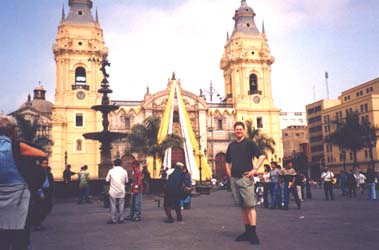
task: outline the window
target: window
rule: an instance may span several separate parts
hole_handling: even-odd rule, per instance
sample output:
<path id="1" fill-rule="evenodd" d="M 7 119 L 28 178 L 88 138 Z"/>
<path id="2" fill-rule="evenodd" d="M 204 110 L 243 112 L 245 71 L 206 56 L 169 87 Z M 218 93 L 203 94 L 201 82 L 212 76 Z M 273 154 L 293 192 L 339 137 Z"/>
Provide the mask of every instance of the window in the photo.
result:
<path id="1" fill-rule="evenodd" d="M 75 126 L 78 127 L 83 127 L 84 125 L 84 120 L 83 115 L 82 113 L 78 113 L 76 114 L 75 115 Z"/>
<path id="2" fill-rule="evenodd" d="M 368 104 L 364 104 L 364 111 L 367 112 L 368 112 Z"/>
<path id="3" fill-rule="evenodd" d="M 366 160 L 367 159 L 369 158 L 368 150 L 364 150 L 364 154 Z"/>
<path id="4" fill-rule="evenodd" d="M 256 121 L 257 122 L 256 125 L 257 123 L 257 128 L 263 128 L 263 118 L 262 117 L 258 117 Z"/>
<path id="5" fill-rule="evenodd" d="M 350 151 L 349 156 L 350 160 L 353 160 L 353 153 L 351 152 Z"/>
<path id="6" fill-rule="evenodd" d="M 77 151 L 82 151 L 82 140 L 81 139 L 77 139 L 76 142 L 76 148 L 75 146 L 76 150 Z"/>
<path id="7" fill-rule="evenodd" d="M 223 126 L 222 125 L 223 121 L 222 123 L 222 119 L 217 119 L 217 128 L 220 130 L 222 130 Z"/>
<path id="8" fill-rule="evenodd" d="M 251 74 L 249 77 L 249 93 L 250 95 L 255 94 L 257 93 L 258 89 L 258 82 L 257 75 L 255 74 Z"/>
<path id="9" fill-rule="evenodd" d="M 131 124 L 130 117 L 124 117 L 124 121 L 125 127 L 126 129 L 130 129 L 131 128 Z"/>
<path id="10" fill-rule="evenodd" d="M 75 70 L 75 84 L 84 85 L 86 84 L 86 72 L 84 68 L 82 67 L 77 67 Z"/>

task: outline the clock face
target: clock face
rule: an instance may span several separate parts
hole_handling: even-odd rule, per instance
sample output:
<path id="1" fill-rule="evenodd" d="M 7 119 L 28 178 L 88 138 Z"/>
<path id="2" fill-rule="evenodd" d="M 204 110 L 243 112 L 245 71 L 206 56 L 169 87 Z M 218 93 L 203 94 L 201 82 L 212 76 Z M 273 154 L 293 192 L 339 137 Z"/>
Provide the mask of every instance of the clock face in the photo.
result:
<path id="1" fill-rule="evenodd" d="M 260 97 L 258 96 L 254 96 L 253 98 L 253 102 L 257 104 L 260 102 Z"/>
<path id="2" fill-rule="evenodd" d="M 85 93 L 83 91 L 79 91 L 76 93 L 76 97 L 81 100 L 85 98 Z"/>

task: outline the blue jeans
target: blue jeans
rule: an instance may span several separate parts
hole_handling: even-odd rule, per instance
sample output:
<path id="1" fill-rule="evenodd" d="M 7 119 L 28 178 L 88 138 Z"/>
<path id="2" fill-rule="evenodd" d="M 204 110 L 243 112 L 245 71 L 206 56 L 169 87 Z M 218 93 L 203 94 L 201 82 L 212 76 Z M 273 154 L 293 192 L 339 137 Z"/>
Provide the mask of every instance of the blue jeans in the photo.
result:
<path id="1" fill-rule="evenodd" d="M 369 195 L 369 199 L 372 200 L 376 200 L 376 191 L 375 189 L 376 183 L 368 183 Z"/>
<path id="2" fill-rule="evenodd" d="M 290 198 L 290 194 L 291 192 L 293 196 L 298 208 L 300 208 L 301 207 L 299 198 L 295 187 L 288 187 L 289 184 L 288 183 L 284 183 L 282 189 L 284 194 L 282 194 L 284 207 L 286 209 L 288 209 L 289 205 Z"/>
<path id="3" fill-rule="evenodd" d="M 276 183 L 273 182 L 269 184 L 271 184 L 272 195 L 271 208 L 275 208 L 276 207 L 277 199 L 279 189 L 279 185 L 280 184 Z"/>
<path id="4" fill-rule="evenodd" d="M 135 214 L 136 219 L 137 218 L 141 218 L 141 213 L 142 215 L 141 209 L 142 197 L 142 193 L 136 193 L 132 195 L 132 199 L 130 207 L 130 216 L 129 214 L 130 219 L 133 219 Z"/>
<path id="5" fill-rule="evenodd" d="M 79 202 L 83 201 L 84 200 L 89 201 L 89 186 L 83 186 L 79 188 Z"/>

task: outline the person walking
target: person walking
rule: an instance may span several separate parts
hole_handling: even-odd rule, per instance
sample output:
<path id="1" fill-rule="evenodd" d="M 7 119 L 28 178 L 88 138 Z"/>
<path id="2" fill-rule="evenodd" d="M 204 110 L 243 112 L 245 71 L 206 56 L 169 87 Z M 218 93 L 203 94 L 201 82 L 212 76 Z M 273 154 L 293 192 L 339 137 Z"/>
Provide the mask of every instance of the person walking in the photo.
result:
<path id="1" fill-rule="evenodd" d="M 358 172 L 358 170 L 354 175 L 354 176 L 356 180 L 358 190 L 362 197 L 363 194 L 364 196 L 365 187 L 366 177 L 362 172 Z"/>
<path id="2" fill-rule="evenodd" d="M 36 191 L 33 189 L 42 185 L 42 181 L 37 180 L 35 172 L 31 171 L 34 166 L 22 164 L 21 157 L 29 157 L 32 159 L 47 157 L 46 153 L 23 142 L 16 141 L 17 129 L 17 122 L 13 117 L 9 116 L 0 115 L 0 248 L 6 250 L 17 249 L 26 250 L 30 242 L 30 222 L 32 202 L 30 193 Z M 33 184 L 30 180 L 34 179 Z M 37 178 L 42 180 L 44 178 Z"/>
<path id="3" fill-rule="evenodd" d="M 376 200 L 376 185 L 378 182 L 378 175 L 375 171 L 374 168 L 370 167 L 369 167 L 367 171 L 367 178 L 368 192 L 368 196 L 369 200 Z"/>
<path id="4" fill-rule="evenodd" d="M 79 199 L 78 204 L 81 204 L 83 201 L 84 199 L 87 203 L 91 203 L 89 196 L 89 176 L 88 167 L 89 166 L 86 165 L 82 166 L 80 172 L 78 173 L 79 177 Z"/>
<path id="5" fill-rule="evenodd" d="M 109 193 L 110 207 L 111 219 L 107 222 L 108 224 L 123 223 L 125 218 L 125 197 L 126 193 L 125 189 L 125 185 L 128 181 L 128 174 L 126 170 L 122 166 L 121 168 L 122 163 L 121 159 L 115 159 L 113 163 L 113 168 L 109 170 L 106 176 L 106 181 L 110 183 Z"/>
<path id="6" fill-rule="evenodd" d="M 325 199 L 328 200 L 334 200 L 334 196 L 332 179 L 334 178 L 334 173 L 329 170 L 326 166 L 322 174 L 321 175 L 321 180 L 323 181 L 324 185 Z"/>
<path id="7" fill-rule="evenodd" d="M 230 182 L 232 194 L 235 204 L 240 207 L 242 220 L 245 226 L 245 232 L 238 236 L 234 241 L 249 241 L 253 244 L 260 244 L 256 231 L 256 206 L 255 187 L 253 179 L 254 176 L 262 165 L 265 159 L 265 156 L 254 141 L 248 138 L 245 138 L 245 124 L 239 121 L 234 124 L 234 134 L 236 139 L 229 144 L 226 153 L 225 164 L 227 176 L 230 178 Z M 252 161 L 253 157 L 258 159 L 254 165 L 253 165 Z"/>
<path id="8" fill-rule="evenodd" d="M 271 169 L 269 164 L 264 164 L 264 172 L 262 176 L 263 184 L 263 200 L 264 208 L 269 208 L 269 193 L 271 198 L 272 198 L 273 192 L 272 193 L 271 178 Z"/>
<path id="9" fill-rule="evenodd" d="M 54 184 L 54 178 L 51 172 L 51 168 L 48 163 L 48 159 L 46 158 L 42 160 L 41 165 L 45 173 L 45 179 L 42 185 L 42 188 L 38 189 L 36 193 L 35 206 L 33 214 L 33 224 L 34 230 L 38 231 L 47 229 L 42 223 L 51 211 L 53 207 Z"/>
<path id="10" fill-rule="evenodd" d="M 182 169 L 185 175 L 185 178 L 183 183 L 183 187 L 185 192 L 183 192 L 185 197 L 182 197 L 180 204 L 181 210 L 186 209 L 190 209 L 191 199 L 191 193 L 193 189 L 192 186 L 192 180 L 191 175 L 186 166 L 183 166 Z"/>
<path id="11" fill-rule="evenodd" d="M 63 172 L 64 193 L 64 197 L 66 198 L 70 197 L 72 190 L 71 177 L 77 173 L 71 171 L 71 165 L 69 164 L 67 164 L 64 171 Z"/>
<path id="12" fill-rule="evenodd" d="M 346 184 L 347 184 L 348 193 L 349 197 L 354 197 L 352 196 L 356 197 L 356 187 L 357 183 L 355 177 L 353 173 L 353 170 L 352 170 L 348 173 L 347 174 L 347 180 Z"/>
<path id="13" fill-rule="evenodd" d="M 143 176 L 142 172 L 140 168 L 140 164 L 138 160 L 134 160 L 131 165 L 132 165 L 133 169 L 132 179 L 131 192 L 132 198 L 131 196 L 130 212 L 129 216 L 127 218 L 128 220 L 137 221 L 135 222 L 141 221 L 142 217 L 142 203 L 143 181 Z"/>
<path id="14" fill-rule="evenodd" d="M 181 169 L 185 164 L 178 162 L 173 166 L 173 170 L 168 177 L 166 184 L 164 194 L 165 192 L 164 201 L 164 210 L 166 214 L 167 218 L 164 222 L 167 223 L 173 223 L 174 221 L 173 216 L 172 218 L 171 210 L 174 209 L 176 213 L 178 222 L 183 220 L 183 217 L 181 211 L 180 205 L 180 201 L 182 197 L 182 188 L 184 184 L 185 177 L 185 173 Z"/>

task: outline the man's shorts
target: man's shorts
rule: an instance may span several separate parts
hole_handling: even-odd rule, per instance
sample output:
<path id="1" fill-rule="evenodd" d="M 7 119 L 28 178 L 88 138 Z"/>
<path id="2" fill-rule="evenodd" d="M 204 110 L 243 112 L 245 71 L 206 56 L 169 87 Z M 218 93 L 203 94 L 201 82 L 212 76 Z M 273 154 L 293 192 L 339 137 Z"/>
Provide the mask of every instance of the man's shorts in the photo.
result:
<path id="1" fill-rule="evenodd" d="M 232 194 L 236 207 L 237 206 L 245 208 L 252 208 L 256 206 L 255 186 L 253 178 L 250 179 L 245 177 L 230 177 L 230 181 Z"/>

